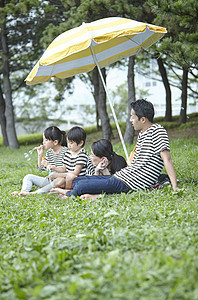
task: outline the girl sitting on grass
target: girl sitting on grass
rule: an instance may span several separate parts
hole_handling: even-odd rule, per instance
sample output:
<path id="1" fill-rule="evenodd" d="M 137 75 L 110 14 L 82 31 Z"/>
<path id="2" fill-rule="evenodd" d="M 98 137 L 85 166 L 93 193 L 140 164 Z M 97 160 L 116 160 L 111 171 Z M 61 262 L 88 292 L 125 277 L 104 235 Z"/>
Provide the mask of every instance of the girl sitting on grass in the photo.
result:
<path id="1" fill-rule="evenodd" d="M 103 176 L 113 175 L 116 171 L 118 171 L 127 166 L 126 160 L 121 156 L 117 154 L 113 151 L 113 147 L 110 141 L 105 139 L 101 139 L 93 143 L 91 149 L 91 164 L 88 164 L 87 169 L 87 175 L 90 176 L 94 175 L 98 176 L 102 175 Z M 62 196 L 63 195 L 64 196 L 68 190 L 59 188 L 54 188 L 50 190 L 50 193 L 57 193 Z M 89 197 L 93 199 L 93 195 L 89 195 L 88 194 L 84 195 L 81 195 L 82 199 L 87 198 Z M 98 197 L 98 195 L 94 195 L 94 199 Z M 94 166 L 95 168 L 92 167 Z"/>
<path id="2" fill-rule="evenodd" d="M 41 171 L 47 170 L 49 165 L 53 165 L 59 167 L 63 165 L 63 158 L 67 150 L 66 143 L 66 135 L 65 131 L 61 131 L 57 126 L 51 126 L 44 130 L 43 137 L 43 145 L 37 146 L 38 160 L 38 169 Z M 29 174 L 24 177 L 21 191 L 13 191 L 12 195 L 24 196 L 30 193 L 33 185 L 39 187 L 44 187 L 49 184 L 50 180 L 48 176 L 46 177 L 39 176 L 31 174 Z M 42 189 L 39 189 L 31 193 L 43 193 Z M 46 154 L 45 159 L 43 159 L 44 149 L 47 150 Z"/>

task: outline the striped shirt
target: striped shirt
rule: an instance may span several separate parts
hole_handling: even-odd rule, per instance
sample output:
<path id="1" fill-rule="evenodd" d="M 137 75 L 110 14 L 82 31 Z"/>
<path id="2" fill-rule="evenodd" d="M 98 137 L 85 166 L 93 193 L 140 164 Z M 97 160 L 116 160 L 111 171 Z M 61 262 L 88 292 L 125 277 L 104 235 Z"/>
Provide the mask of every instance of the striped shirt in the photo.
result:
<path id="1" fill-rule="evenodd" d="M 55 154 L 53 150 L 52 148 L 51 150 L 51 148 L 47 150 L 45 158 L 49 163 L 57 167 L 63 166 L 63 159 L 65 155 L 65 154 L 68 149 L 67 147 L 63 146 L 59 152 L 58 154 Z"/>
<path id="2" fill-rule="evenodd" d="M 90 158 L 88 158 L 86 170 L 86 176 L 90 176 L 95 175 L 95 167 L 92 163 Z"/>
<path id="3" fill-rule="evenodd" d="M 76 156 L 71 156 L 71 151 L 68 149 L 65 153 L 65 155 L 63 159 L 63 163 L 66 167 L 66 170 L 67 172 L 71 172 L 75 170 L 76 165 L 83 165 L 81 172 L 80 171 L 79 176 L 85 176 L 86 174 L 86 170 L 88 158 L 88 154 L 84 148 L 82 148 L 78 153 Z"/>
<path id="4" fill-rule="evenodd" d="M 158 177 L 160 174 L 164 164 L 162 159 L 160 155 L 161 152 L 166 149 L 170 151 L 169 141 L 167 133 L 165 129 L 161 125 L 157 124 L 154 124 L 144 132 L 141 131 L 138 136 L 137 145 L 133 161 L 131 165 L 117 172 L 116 172 L 114 176 L 125 184 L 130 188 L 134 190 L 148 188 L 152 185 L 157 182 Z"/>
<path id="5" fill-rule="evenodd" d="M 45 159 L 52 165 L 56 166 L 57 167 L 63 166 L 63 158 L 65 155 L 66 150 L 67 152 L 67 147 L 63 146 L 59 152 L 60 153 L 55 154 L 52 148 L 48 149 L 46 153 Z M 43 166 L 42 166 L 38 169 L 41 171 L 46 171 L 46 168 Z"/>

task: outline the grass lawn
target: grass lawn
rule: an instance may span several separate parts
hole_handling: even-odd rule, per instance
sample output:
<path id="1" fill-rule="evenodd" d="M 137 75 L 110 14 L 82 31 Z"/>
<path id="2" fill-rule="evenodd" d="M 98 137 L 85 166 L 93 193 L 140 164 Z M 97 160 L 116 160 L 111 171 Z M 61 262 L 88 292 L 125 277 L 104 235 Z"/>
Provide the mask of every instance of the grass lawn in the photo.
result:
<path id="1" fill-rule="evenodd" d="M 168 186 L 161 190 L 134 192 L 130 194 L 103 196 L 94 203 L 87 200 L 82 201 L 78 198 L 63 200 L 57 195 L 30 195 L 23 198 L 10 196 L 11 192 L 15 190 L 20 190 L 23 177 L 28 173 L 41 174 L 36 169 L 36 153 L 34 152 L 30 161 L 25 160 L 24 153 L 30 150 L 32 146 L 22 147 L 18 150 L 13 150 L 0 147 L 0 211 L 1 215 L 0 224 L 1 228 L 0 249 L 0 299 L 26 299 L 30 300 L 47 299 L 59 300 L 66 299 L 97 299 L 105 300 L 109 299 L 152 300 L 175 299 L 198 300 L 198 202 L 198 140 L 194 138 L 179 138 L 170 141 L 172 156 L 181 191 L 176 193 Z M 114 150 L 123 155 L 121 144 L 114 145 Z"/>

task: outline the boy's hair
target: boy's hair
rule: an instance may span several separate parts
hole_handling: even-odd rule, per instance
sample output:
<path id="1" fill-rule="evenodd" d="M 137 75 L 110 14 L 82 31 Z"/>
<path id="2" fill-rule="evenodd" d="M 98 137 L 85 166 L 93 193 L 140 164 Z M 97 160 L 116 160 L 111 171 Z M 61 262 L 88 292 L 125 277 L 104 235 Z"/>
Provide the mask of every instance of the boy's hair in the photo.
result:
<path id="1" fill-rule="evenodd" d="M 151 122 L 153 123 L 154 112 L 154 108 L 152 103 L 144 99 L 140 99 L 136 101 L 131 103 L 131 109 L 133 109 L 134 110 L 136 115 L 137 115 L 139 120 L 141 119 L 139 118 L 145 117 Z"/>
<path id="2" fill-rule="evenodd" d="M 86 138 L 86 133 L 83 128 L 82 128 L 78 126 L 75 126 L 73 127 L 68 131 L 66 135 L 68 140 L 71 141 L 78 143 L 76 144 L 78 145 L 82 140 L 83 142 L 82 148 L 85 144 Z"/>
<path id="3" fill-rule="evenodd" d="M 61 144 L 63 146 L 67 146 L 66 137 L 66 133 L 65 131 L 61 131 L 58 127 L 54 126 L 49 126 L 51 127 L 46 128 L 44 132 L 44 136 L 47 140 L 51 140 L 53 141 L 58 140 L 58 144 Z"/>
<path id="4" fill-rule="evenodd" d="M 94 154 L 95 155 L 100 158 L 105 157 L 110 161 L 110 173 L 113 174 L 123 168 L 127 166 L 126 161 L 122 156 L 118 155 L 113 151 L 113 147 L 110 141 L 106 139 L 100 139 L 92 144 L 92 147 L 91 147 Z"/>

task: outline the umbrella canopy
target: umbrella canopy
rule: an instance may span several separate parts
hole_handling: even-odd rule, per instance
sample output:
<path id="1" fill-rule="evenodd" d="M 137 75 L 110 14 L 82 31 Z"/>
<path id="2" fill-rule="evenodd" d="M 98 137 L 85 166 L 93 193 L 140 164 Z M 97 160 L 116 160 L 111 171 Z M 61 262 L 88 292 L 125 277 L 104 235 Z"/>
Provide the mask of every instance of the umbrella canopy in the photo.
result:
<path id="1" fill-rule="evenodd" d="M 162 37 L 166 32 L 165 28 L 124 18 L 115 17 L 111 17 L 88 23 L 84 23 L 80 26 L 65 32 L 57 37 L 49 46 L 28 76 L 25 80 L 28 85 L 32 85 L 49 81 L 51 77 L 65 78 L 93 70 L 96 65 L 97 67 L 103 84 L 105 89 L 122 144 L 128 162 L 130 165 L 130 162 L 118 121 L 111 101 L 100 69 L 123 58 L 137 54 L 142 49 L 146 49 Z"/>
<path id="2" fill-rule="evenodd" d="M 94 51 L 99 67 L 102 68 L 125 57 L 137 54 L 141 48 L 146 49 L 162 37 L 166 32 L 165 28 L 124 18 L 115 17 L 111 17 L 88 23 L 84 23 L 80 26 L 65 32 L 57 37 L 49 46 L 26 79 L 26 84 L 31 85 L 48 81 L 51 77 L 66 78 L 78 74 L 91 71 L 96 66 L 96 62 L 92 52 Z"/>

